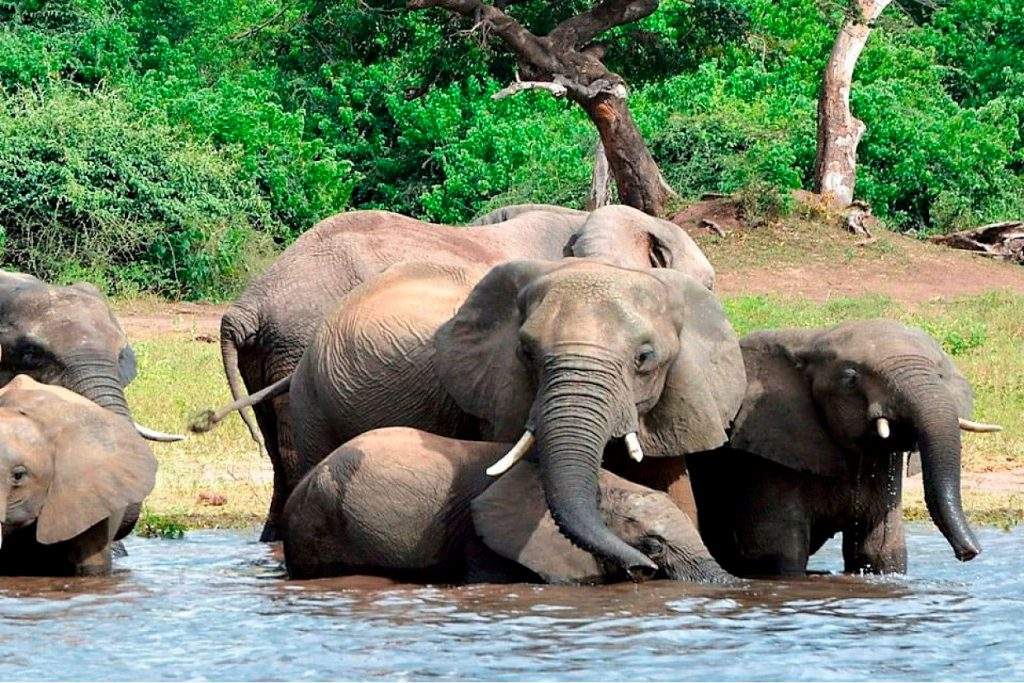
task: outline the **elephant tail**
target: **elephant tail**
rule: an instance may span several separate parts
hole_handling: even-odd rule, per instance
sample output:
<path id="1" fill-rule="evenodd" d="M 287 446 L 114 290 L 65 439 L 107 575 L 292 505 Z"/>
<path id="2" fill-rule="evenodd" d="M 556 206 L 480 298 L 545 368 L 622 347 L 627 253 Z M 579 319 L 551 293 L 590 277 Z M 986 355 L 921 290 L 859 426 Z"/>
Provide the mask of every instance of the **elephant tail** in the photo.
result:
<path id="1" fill-rule="evenodd" d="M 292 373 L 284 378 L 248 396 L 244 395 L 231 403 L 214 410 L 208 409 L 201 412 L 190 420 L 189 430 L 195 433 L 203 433 L 211 430 L 227 416 L 236 411 L 241 411 L 246 408 L 288 392 L 292 378 Z"/>
<path id="2" fill-rule="evenodd" d="M 239 369 L 237 344 L 234 339 L 227 335 L 222 334 L 221 345 L 222 360 L 232 398 L 236 402 L 245 397 L 247 393 L 245 385 Z M 251 408 L 239 409 L 240 416 L 247 428 L 252 438 L 258 445 L 261 451 L 264 449 L 265 445 L 254 414 Z M 210 430 L 215 423 L 209 423 L 206 429 L 198 430 L 190 427 L 194 432 Z M 196 420 L 200 419 L 202 415 L 193 420 L 193 425 L 197 425 Z M 213 418 L 213 413 L 208 416 Z M 203 416 L 210 412 L 206 411 Z"/>

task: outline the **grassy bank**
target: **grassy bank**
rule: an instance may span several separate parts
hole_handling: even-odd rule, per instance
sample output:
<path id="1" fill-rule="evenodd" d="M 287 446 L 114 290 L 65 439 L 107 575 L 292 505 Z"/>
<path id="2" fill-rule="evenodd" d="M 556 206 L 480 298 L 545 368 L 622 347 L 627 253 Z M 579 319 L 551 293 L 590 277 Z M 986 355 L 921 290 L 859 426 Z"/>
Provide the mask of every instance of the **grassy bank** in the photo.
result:
<path id="1" fill-rule="evenodd" d="M 968 473 L 1004 471 L 1024 467 L 1024 373 L 1024 295 L 992 293 L 984 295 L 914 304 L 897 303 L 879 296 L 834 299 L 824 303 L 768 295 L 726 296 L 725 306 L 738 334 L 764 329 L 791 326 L 810 327 L 867 317 L 892 317 L 922 327 L 939 339 L 974 386 L 976 394 L 975 417 L 1003 424 L 1006 431 L 993 435 L 965 435 L 965 466 Z M 157 528 L 171 521 L 191 527 L 256 526 L 263 518 L 272 488 L 269 461 L 258 454 L 239 418 L 233 417 L 215 431 L 180 443 L 154 446 L 161 465 L 156 489 L 145 505 L 151 521 Z M 191 412 L 229 399 L 216 344 L 193 330 L 155 336 L 135 343 L 141 373 L 129 389 L 129 399 L 139 418 L 155 428 L 182 431 Z M 1024 521 L 1024 493 L 974 488 L 969 474 L 965 481 L 964 499 L 974 520 L 1006 525 Z M 925 515 L 919 490 L 911 485 L 906 496 L 908 516 L 919 518 Z"/>

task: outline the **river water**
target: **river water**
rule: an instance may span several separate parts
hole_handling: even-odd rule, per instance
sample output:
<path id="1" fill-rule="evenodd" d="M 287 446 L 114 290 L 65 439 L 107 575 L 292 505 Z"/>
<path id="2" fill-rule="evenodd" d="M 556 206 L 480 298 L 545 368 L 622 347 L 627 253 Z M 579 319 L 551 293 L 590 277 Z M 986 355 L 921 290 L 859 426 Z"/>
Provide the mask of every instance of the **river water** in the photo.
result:
<path id="1" fill-rule="evenodd" d="M 481 586 L 453 588 L 376 585 L 383 582 L 287 582 L 271 548 L 253 541 L 250 533 L 216 531 L 191 533 L 183 540 L 128 539 L 129 557 L 119 561 L 119 573 L 104 579 L 0 579 L 0 679 L 232 679 L 525 679 L 842 679 L 847 680 L 1024 679 L 1024 531 L 979 530 L 985 552 L 972 563 L 959 564 L 934 527 L 912 524 L 909 530 L 911 574 L 894 579 L 828 576 L 790 582 L 751 582 L 740 587 L 712 588 L 665 582 L 597 587 Z M 813 560 L 816 569 L 838 569 L 839 545 L 833 541 Z"/>

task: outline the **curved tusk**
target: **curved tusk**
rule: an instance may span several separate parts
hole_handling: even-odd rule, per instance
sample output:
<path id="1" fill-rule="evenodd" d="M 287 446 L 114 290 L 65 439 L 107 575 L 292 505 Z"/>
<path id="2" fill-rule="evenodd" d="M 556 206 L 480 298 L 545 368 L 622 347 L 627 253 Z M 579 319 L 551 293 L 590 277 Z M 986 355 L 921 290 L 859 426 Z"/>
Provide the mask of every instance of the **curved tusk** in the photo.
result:
<path id="1" fill-rule="evenodd" d="M 186 438 L 184 435 L 172 434 L 160 432 L 144 426 L 136 422 L 132 423 L 140 436 L 147 440 L 166 443 L 182 441 Z"/>
<path id="2" fill-rule="evenodd" d="M 982 423 L 964 419 L 959 417 L 958 420 L 959 428 L 964 431 L 980 433 L 990 433 L 1002 431 L 1003 427 L 997 424 Z"/>
<path id="3" fill-rule="evenodd" d="M 630 432 L 624 436 L 625 444 L 630 458 L 639 463 L 643 460 L 644 455 L 638 438 L 636 432 Z"/>
<path id="4" fill-rule="evenodd" d="M 535 438 L 533 434 L 530 430 L 526 430 L 519 440 L 506 455 L 492 465 L 486 470 L 486 474 L 493 477 L 498 476 L 504 473 L 527 455 L 535 442 Z"/>
<path id="5" fill-rule="evenodd" d="M 891 433 L 889 423 L 887 419 L 883 417 L 877 419 L 876 424 L 877 432 L 879 437 L 884 440 L 889 438 Z"/>

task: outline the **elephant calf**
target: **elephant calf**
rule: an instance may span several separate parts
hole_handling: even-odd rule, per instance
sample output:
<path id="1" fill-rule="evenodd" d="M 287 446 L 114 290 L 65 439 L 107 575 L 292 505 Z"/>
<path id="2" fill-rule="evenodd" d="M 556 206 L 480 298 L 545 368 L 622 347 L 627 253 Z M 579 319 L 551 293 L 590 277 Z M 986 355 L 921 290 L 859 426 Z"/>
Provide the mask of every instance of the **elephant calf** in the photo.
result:
<path id="1" fill-rule="evenodd" d="M 490 479 L 485 469 L 509 451 L 509 445 L 453 439 L 410 428 L 398 427 L 373 430 L 348 441 L 306 475 L 291 495 L 284 510 L 284 554 L 291 578 L 308 578 L 355 573 L 376 573 L 446 581 L 542 581 L 556 583 L 592 583 L 624 578 L 620 568 L 574 546 L 558 532 L 547 508 L 536 467 L 530 462 L 521 462 L 499 480 Z M 652 491 L 602 470 L 600 477 L 601 512 L 614 532 L 653 560 L 657 566 L 656 577 L 699 581 L 723 581 L 728 576 L 711 558 L 690 521 L 664 493 Z"/>
<path id="2" fill-rule="evenodd" d="M 148 447 L 127 420 L 64 388 L 40 384 L 26 375 L 18 375 L 0 390 L 0 541 L 0 575 L 95 575 L 109 572 L 111 564 L 111 545 L 127 511 L 141 503 L 153 488 L 157 463 Z"/>
<path id="3" fill-rule="evenodd" d="M 687 459 L 702 535 L 713 555 L 728 571 L 745 576 L 805 573 L 808 558 L 836 533 L 842 532 L 845 569 L 851 573 L 904 573 L 907 561 L 901 506 L 903 454 L 919 449 L 928 511 L 960 560 L 970 560 L 981 551 L 962 510 L 960 494 L 961 430 L 992 431 L 998 427 L 969 422 L 973 392 L 940 346 L 923 332 L 889 320 L 848 322 L 832 328 L 754 333 L 740 341 L 749 385 L 726 448 L 713 453 L 690 455 Z"/>

